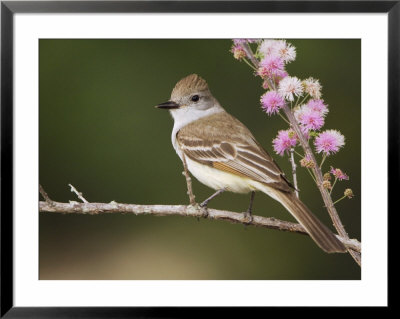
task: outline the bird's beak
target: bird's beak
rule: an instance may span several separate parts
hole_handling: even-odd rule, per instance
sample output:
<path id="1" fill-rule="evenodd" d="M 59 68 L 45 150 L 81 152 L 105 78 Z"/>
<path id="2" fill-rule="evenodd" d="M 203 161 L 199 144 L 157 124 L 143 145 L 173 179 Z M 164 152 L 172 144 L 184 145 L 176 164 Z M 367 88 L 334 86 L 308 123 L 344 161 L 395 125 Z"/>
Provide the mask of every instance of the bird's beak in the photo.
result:
<path id="1" fill-rule="evenodd" d="M 165 109 L 176 109 L 180 107 L 180 105 L 172 101 L 168 101 L 157 105 L 156 108 Z"/>

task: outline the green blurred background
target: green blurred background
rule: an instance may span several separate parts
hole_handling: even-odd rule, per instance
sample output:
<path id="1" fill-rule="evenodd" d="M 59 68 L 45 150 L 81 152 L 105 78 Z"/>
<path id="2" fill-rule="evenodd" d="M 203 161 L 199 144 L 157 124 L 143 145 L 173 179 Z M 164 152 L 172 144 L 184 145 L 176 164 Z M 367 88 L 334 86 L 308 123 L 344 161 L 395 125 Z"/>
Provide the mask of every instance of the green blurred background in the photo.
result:
<path id="1" fill-rule="evenodd" d="M 78 199 L 69 190 L 68 183 L 73 184 L 90 202 L 116 202 L 144 204 L 188 204 L 185 180 L 181 173 L 182 165 L 171 144 L 172 117 L 166 111 L 155 109 L 154 105 L 168 100 L 172 89 L 177 81 L 188 74 L 197 73 L 206 79 L 214 95 L 227 110 L 248 126 L 261 144 L 272 154 L 272 140 L 280 129 L 286 129 L 285 123 L 277 116 L 270 118 L 260 108 L 259 99 L 263 92 L 260 81 L 245 63 L 235 60 L 230 52 L 231 40 L 61 40 L 41 39 L 39 43 L 40 121 L 40 182 L 53 200 L 65 202 Z M 94 216 L 39 213 L 39 249 L 40 279 L 349 279 L 361 279 L 361 271 L 348 254 L 327 254 L 318 248 L 308 236 L 234 224 L 221 221 L 197 220 L 193 218 L 140 216 L 114 214 Z M 311 76 L 320 79 L 323 86 L 323 98 L 330 108 L 324 128 L 340 130 L 346 137 L 346 146 L 337 154 L 328 158 L 324 165 L 324 172 L 332 165 L 340 168 L 350 175 L 350 180 L 338 183 L 334 191 L 334 199 L 340 197 L 345 188 L 351 187 L 356 195 L 354 199 L 339 202 L 336 207 L 351 238 L 361 238 L 361 40 L 302 40 L 289 40 L 297 49 L 297 59 L 286 67 L 290 74 L 303 78 Z M 317 189 L 305 169 L 299 169 L 298 176 L 302 199 L 327 226 L 332 225 Z M 294 221 L 281 205 L 259 192 L 255 197 L 254 214 Z M 247 210 L 249 195 L 225 193 L 211 202 L 209 207 L 241 212 Z M 208 197 L 213 191 L 195 180 L 193 186 L 198 202 Z M 287 158 L 274 155 L 286 175 L 291 176 Z"/>

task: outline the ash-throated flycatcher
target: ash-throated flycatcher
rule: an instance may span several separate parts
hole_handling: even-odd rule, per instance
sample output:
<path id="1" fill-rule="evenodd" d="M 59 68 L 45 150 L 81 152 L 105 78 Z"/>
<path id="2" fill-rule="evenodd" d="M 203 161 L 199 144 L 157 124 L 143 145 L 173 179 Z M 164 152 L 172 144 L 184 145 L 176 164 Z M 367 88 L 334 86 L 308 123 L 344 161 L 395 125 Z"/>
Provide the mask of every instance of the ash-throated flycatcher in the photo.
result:
<path id="1" fill-rule="evenodd" d="M 202 183 L 218 192 L 202 203 L 204 207 L 212 197 L 226 190 L 237 193 L 251 193 L 251 199 L 248 214 L 251 219 L 251 209 L 255 191 L 262 191 L 281 203 L 308 232 L 317 245 L 327 252 L 344 252 L 345 248 L 332 232 L 315 217 L 302 201 L 297 198 L 292 185 L 270 155 L 262 148 L 248 129 L 238 120 L 231 115 L 227 113 L 211 93 L 205 80 L 193 73 L 179 81 L 173 89 L 170 100 L 156 107 L 169 110 L 174 120 L 174 125 L 172 133 L 172 144 L 179 157 L 186 160 L 188 170 Z"/>

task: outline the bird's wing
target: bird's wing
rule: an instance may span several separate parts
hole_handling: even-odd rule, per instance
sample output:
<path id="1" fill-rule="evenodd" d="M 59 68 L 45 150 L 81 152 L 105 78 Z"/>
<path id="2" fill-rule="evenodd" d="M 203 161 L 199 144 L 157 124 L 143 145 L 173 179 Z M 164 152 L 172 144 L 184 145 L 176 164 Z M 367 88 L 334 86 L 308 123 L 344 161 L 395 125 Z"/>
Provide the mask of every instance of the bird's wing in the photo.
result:
<path id="1" fill-rule="evenodd" d="M 240 122 L 237 119 L 225 112 L 221 112 L 193 122 L 182 128 L 177 134 L 177 141 L 180 148 L 184 155 L 197 162 L 213 167 L 217 169 L 254 180 L 285 191 L 291 191 L 293 188 L 284 176 L 284 174 L 268 153 L 258 144 L 249 130 Z"/>

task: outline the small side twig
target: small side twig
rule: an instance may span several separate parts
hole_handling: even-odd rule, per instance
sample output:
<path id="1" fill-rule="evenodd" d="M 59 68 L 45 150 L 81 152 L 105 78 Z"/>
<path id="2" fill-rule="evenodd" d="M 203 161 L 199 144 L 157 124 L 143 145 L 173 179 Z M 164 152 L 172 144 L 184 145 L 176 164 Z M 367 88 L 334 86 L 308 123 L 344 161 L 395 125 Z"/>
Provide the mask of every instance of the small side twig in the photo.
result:
<path id="1" fill-rule="evenodd" d="M 89 203 L 83 196 L 81 192 L 78 192 L 76 188 L 71 184 L 67 184 L 70 186 L 71 190 L 71 192 L 74 192 L 81 201 L 85 203 Z"/>
<path id="2" fill-rule="evenodd" d="M 54 205 L 54 203 L 50 198 L 40 183 L 39 186 L 39 191 L 42 196 L 45 200 L 45 201 L 51 205 Z"/>
<path id="3" fill-rule="evenodd" d="M 193 206 L 195 206 L 196 205 L 195 196 L 193 193 L 191 178 L 188 171 L 187 166 L 186 159 L 184 154 L 182 154 L 182 160 L 184 169 L 183 174 L 185 176 L 187 185 L 187 189 L 188 189 L 187 193 L 189 197 L 190 204 Z"/>

